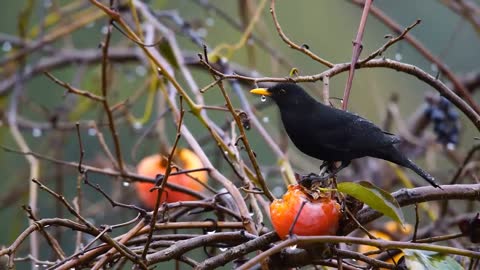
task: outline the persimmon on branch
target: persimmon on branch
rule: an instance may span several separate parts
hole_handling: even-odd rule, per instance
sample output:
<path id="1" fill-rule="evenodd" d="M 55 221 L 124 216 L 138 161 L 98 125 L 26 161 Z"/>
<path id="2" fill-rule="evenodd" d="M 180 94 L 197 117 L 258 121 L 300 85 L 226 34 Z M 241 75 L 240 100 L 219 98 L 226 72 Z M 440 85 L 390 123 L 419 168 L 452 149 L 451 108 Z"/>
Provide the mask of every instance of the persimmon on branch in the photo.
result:
<path id="1" fill-rule="evenodd" d="M 480 131 L 480 109 L 471 94 L 480 86 L 479 71 L 461 77 L 413 36 L 419 20 L 404 29 L 369 1 L 350 0 L 364 9 L 350 63 L 335 63 L 319 51 L 313 52 L 307 44 L 289 37 L 282 27 L 282 16 L 278 16 L 279 2 L 270 0 L 270 16 L 263 11 L 268 1 L 240 6 L 244 24 L 212 2 L 195 0 L 198 9 L 213 11 L 238 33 L 239 39 L 233 43 L 207 44 L 193 24 L 183 17 L 182 10 L 160 11 L 141 0 L 89 1 L 74 0 L 71 4 L 45 10 L 35 27 L 19 36 L 0 35 L 0 43 L 8 41 L 14 50 L 2 56 L 0 95 L 7 100 L 8 108 L 0 111 L 4 126 L 10 130 L 16 146 L 1 146 L 8 157 L 12 152 L 29 160 L 30 177 L 18 176 L 22 180 L 0 198 L 0 205 L 19 205 L 21 194 L 29 192 L 29 207 L 22 208 L 30 223 L 10 244 L 0 249 L 0 268 L 13 269 L 17 263 L 28 261 L 52 269 L 123 267 L 127 262 L 145 270 L 162 262 L 177 261 L 196 269 L 211 269 L 234 263 L 245 269 L 261 264 L 264 269 L 318 265 L 358 270 L 362 262 L 370 266 L 392 269 L 397 265 L 388 261 L 392 250 L 401 249 L 426 250 L 469 257 L 473 268 L 480 253 L 467 248 L 475 239 L 471 229 L 478 221 L 474 211 L 480 197 L 480 187 L 476 180 L 475 154 L 479 147 L 474 145 L 464 159 L 462 150 L 453 150 L 460 157 L 453 176 L 442 172 L 440 179 L 450 183 L 441 190 L 428 187 L 404 189 L 391 193 L 401 207 L 417 205 L 414 232 L 404 235 L 402 239 L 368 239 L 361 236 L 358 227 L 372 237 L 370 225 L 383 214 L 368 206 L 354 210 L 339 196 L 345 215 L 335 236 L 294 236 L 293 232 L 301 213 L 295 215 L 287 233 L 280 239 L 269 224 L 270 202 L 278 193 L 266 179 L 283 178 L 286 184 L 296 182 L 293 167 L 305 168 L 302 157 L 294 152 L 286 154 L 283 135 L 273 132 L 262 110 L 270 105 L 264 103 L 254 104 L 247 98 L 246 89 L 256 85 L 283 82 L 324 82 L 321 86 L 325 104 L 330 102 L 330 86 L 344 71 L 350 73 L 345 93 L 351 86 L 355 70 L 380 68 L 397 71 L 424 82 L 462 111 L 476 128 Z M 135 137 L 134 154 L 141 148 L 162 153 L 165 158 L 165 170 L 154 177 L 136 173 L 125 151 L 131 136 Z M 230 56 L 249 46 L 258 48 L 282 66 L 275 73 L 264 75 L 235 62 Z M 299 68 L 271 42 L 266 42 L 260 32 L 265 23 L 272 23 L 282 45 L 305 55 L 323 69 L 308 75 L 298 73 Z M 426 59 L 437 66 L 448 83 L 414 65 L 385 58 L 386 53 L 401 42 L 408 43 Z M 397 33 L 365 57 L 360 59 L 361 45 L 367 14 Z M 60 87 L 74 103 L 65 102 L 46 108 L 30 94 L 30 82 L 41 75 L 47 78 L 50 85 Z M 71 48 L 52 46 L 68 38 L 75 46 L 74 32 L 101 19 L 106 20 L 103 37 L 98 39 L 100 48 Z M 151 209 L 127 200 L 129 187 L 137 182 L 154 184 L 153 192 L 160 191 Z M 201 171 L 210 176 L 206 193 L 169 181 L 175 176 L 192 174 Z M 134 63 L 145 76 L 134 91 L 123 94 L 124 67 Z M 184 167 L 176 159 L 175 150 L 187 144 L 204 165 L 197 168 Z M 474 12 L 460 12 L 479 8 L 460 1 L 456 4 L 440 2 L 477 28 Z M 48 194 L 48 202 L 54 202 L 57 210 L 54 218 L 44 218 L 43 204 L 36 195 L 37 189 Z M 171 123 L 175 128 L 171 146 L 158 151 L 159 133 L 166 134 L 165 127 Z M 68 161 L 62 152 L 70 135 L 76 135 L 77 154 L 74 161 Z M 278 163 L 265 165 L 251 134 L 255 134 Z M 169 202 L 162 200 L 161 192 L 181 192 L 197 200 Z M 441 219 L 432 220 L 433 211 L 421 203 L 443 201 Z M 355 179 L 362 171 L 374 171 L 376 166 L 369 164 L 352 169 L 351 177 Z M 349 244 L 359 244 L 377 247 L 378 251 L 363 253 Z M 418 142 L 416 136 L 426 130 L 423 124 L 419 132 L 404 131 L 410 142 Z M 72 246 L 64 246 L 65 231 L 76 233 Z M 59 72 L 74 66 L 74 78 L 70 82 Z M 182 34 L 196 49 L 187 51 L 178 39 Z M 306 246 L 313 245 L 314 249 L 331 251 L 331 257 L 324 258 Z M 19 25 L 27 26 L 29 19 L 28 6 L 19 20 Z M 469 211 L 460 210 L 448 200 L 461 200 Z M 73 179 L 76 184 L 71 194 L 62 187 Z M 106 225 L 98 225 L 96 214 L 107 215 Z M 402 115 L 390 105 L 390 117 L 398 120 Z M 206 254 L 197 262 L 189 252 L 202 252 Z M 92 204 L 86 197 L 87 191 L 100 198 Z M 38 143 L 25 140 L 26 132 L 32 132 Z M 453 248 L 438 241 L 457 241 L 461 244 Z M 54 254 L 47 260 L 42 258 L 44 247 Z M 85 69 L 99 74 L 93 80 L 85 75 Z M 412 143 L 414 151 L 425 146 L 420 143 Z M 24 104 L 34 112 L 35 116 L 21 108 Z M 221 98 L 215 102 L 206 97 L 214 95 Z M 156 116 L 151 108 L 162 105 Z M 86 141 L 93 141 L 101 147 L 94 147 Z M 200 72 L 209 80 L 197 77 Z M 456 229 L 459 221 L 465 228 Z M 92 138 L 81 136 L 87 131 Z M 92 160 L 92 153 L 101 158 Z M 48 136 L 35 137 L 42 132 Z M 55 171 L 54 176 L 44 171 Z M 135 117 L 140 110 L 143 116 Z"/>

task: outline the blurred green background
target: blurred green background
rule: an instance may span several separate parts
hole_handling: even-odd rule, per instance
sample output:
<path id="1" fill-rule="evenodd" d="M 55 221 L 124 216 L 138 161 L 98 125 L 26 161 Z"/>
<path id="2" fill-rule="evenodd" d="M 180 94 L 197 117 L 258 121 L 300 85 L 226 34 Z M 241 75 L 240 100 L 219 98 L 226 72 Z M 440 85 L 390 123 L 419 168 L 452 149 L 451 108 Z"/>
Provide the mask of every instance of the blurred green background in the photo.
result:
<path id="1" fill-rule="evenodd" d="M 479 70 L 480 54 L 480 36 L 466 21 L 435 0 L 410 0 L 396 1 L 378 0 L 373 3 L 405 28 L 419 18 L 423 21 L 411 33 L 425 45 L 433 54 L 439 56 L 457 75 Z M 352 42 L 356 34 L 362 10 L 348 1 L 320 0 L 281 1 L 277 2 L 277 15 L 285 33 L 298 44 L 307 44 L 314 53 L 334 63 L 347 62 L 351 60 Z M 433 89 L 413 77 L 390 70 L 377 68 L 356 70 L 348 109 L 379 123 L 384 116 L 388 99 L 393 92 L 400 95 L 399 103 L 402 116 L 406 118 L 422 103 L 425 93 Z M 27 220 L 20 206 L 28 202 L 28 164 L 22 156 L 0 150 L 0 246 L 10 244 L 27 227 Z M 200 25 L 197 30 L 205 33 L 205 40 L 210 49 L 221 43 L 236 43 L 242 34 L 228 24 L 214 12 L 206 10 L 189 0 L 173 0 L 169 1 L 146 1 L 156 10 L 176 10 L 186 21 Z M 43 76 L 38 76 L 26 83 L 24 94 L 31 103 L 23 103 L 19 113 L 24 117 L 37 121 L 45 121 L 47 114 L 38 113 L 45 110 L 53 113 L 64 101 L 63 90 Z M 77 161 L 79 154 L 75 130 L 58 134 L 24 129 L 23 133 L 32 151 L 70 161 Z M 287 47 L 279 38 L 272 23 L 267 4 L 255 33 L 292 63 L 299 70 L 301 75 L 321 73 L 326 68 L 302 54 Z M 254 64 L 248 61 L 247 50 L 243 48 L 234 54 L 231 61 L 257 71 L 266 76 L 288 76 L 288 69 L 272 65 L 271 58 L 262 50 L 256 47 Z M 73 36 L 52 45 L 57 48 L 71 47 L 96 49 L 103 38 L 101 30 L 107 21 L 104 17 L 93 25 L 75 32 Z M 41 180 L 53 186 L 53 179 L 63 179 L 63 190 L 69 200 L 73 199 L 77 177 L 75 169 L 56 166 L 41 160 Z M 146 79 L 137 63 L 122 66 L 118 72 L 127 75 L 117 77 L 116 87 L 117 99 L 129 97 Z M 154 152 L 158 144 L 154 138 L 147 139 L 140 147 L 134 160 L 129 153 L 140 133 L 122 125 L 120 129 L 122 147 L 127 164 L 134 166 L 138 158 Z M 437 74 L 431 64 L 405 42 L 400 42 L 388 50 L 384 55 L 419 67 L 433 75 Z M 0 33 L 17 35 L 17 20 L 22 9 L 28 2 L 24 0 L 5 0 L 0 11 Z M 363 57 L 386 43 L 384 36 L 392 32 L 374 17 L 370 15 L 363 41 Z M 261 164 L 276 164 L 271 152 L 255 131 L 249 131 L 249 137 Z M 113 217 L 107 205 L 107 212 L 91 210 L 96 224 L 119 222 L 135 215 L 123 209 Z M 108 178 L 95 175 L 91 180 L 107 190 L 114 187 L 121 189 L 123 202 L 134 203 L 137 201 L 129 190 Z M 99 89 L 100 66 L 91 66 L 86 69 L 84 78 L 77 86 L 86 89 Z M 472 124 L 462 115 L 463 128 L 459 148 L 465 151 L 471 147 L 477 134 Z M 40 190 L 39 217 L 51 217 L 58 214 L 54 200 Z M 86 163 L 93 162 L 98 155 L 98 144 L 95 137 L 89 136 L 85 128 L 82 133 L 86 151 Z M 213 0 L 209 2 L 239 21 L 239 1 Z M 277 132 L 279 124 L 275 108 L 271 107 L 259 113 L 269 131 Z M 330 79 L 330 96 L 342 98 L 347 72 Z M 0 122 L 0 144 L 17 149 L 7 126 Z M 79 70 L 77 65 L 53 73 L 64 81 L 71 82 Z M 105 203 L 98 194 L 88 187 L 84 187 L 86 204 Z M 190 125 L 198 138 L 208 134 L 192 116 L 187 116 L 186 123 Z M 212 81 L 208 73 L 197 69 L 192 72 L 201 87 Z M 181 34 L 178 38 L 181 48 L 197 53 L 202 51 Z M 211 90 L 205 96 L 209 104 L 222 105 L 222 99 L 218 90 Z M 28 28 L 34 27 L 42 15 L 38 6 L 47 4 L 51 1 L 38 1 Z M 142 97 L 131 110 L 137 117 L 142 114 L 146 98 Z M 75 120 L 97 118 L 98 108 L 93 111 L 88 111 Z M 9 104 L 9 96 L 0 96 L 0 105 L 4 114 Z M 220 123 L 226 118 L 225 113 L 211 112 L 212 118 Z M 439 170 L 448 171 L 454 167 L 441 158 Z M 322 87 L 321 82 L 309 85 L 318 98 Z M 172 142 L 175 126 L 167 120 L 168 138 Z M 0 58 L 7 57 L 9 46 L 0 43 Z M 269 178 L 269 187 L 281 186 L 282 180 Z M 126 40 L 115 29 L 113 47 L 120 40 Z M 313 162 L 303 169 L 315 169 L 317 165 Z M 38 59 L 37 55 L 28 59 L 28 64 Z M 249 96 L 254 103 L 259 102 L 258 98 Z M 112 146 L 109 134 L 104 130 L 108 141 Z M 71 1 L 57 1 L 61 6 Z M 213 152 L 217 149 L 212 145 L 207 148 Z M 291 147 L 289 151 L 298 151 Z"/>

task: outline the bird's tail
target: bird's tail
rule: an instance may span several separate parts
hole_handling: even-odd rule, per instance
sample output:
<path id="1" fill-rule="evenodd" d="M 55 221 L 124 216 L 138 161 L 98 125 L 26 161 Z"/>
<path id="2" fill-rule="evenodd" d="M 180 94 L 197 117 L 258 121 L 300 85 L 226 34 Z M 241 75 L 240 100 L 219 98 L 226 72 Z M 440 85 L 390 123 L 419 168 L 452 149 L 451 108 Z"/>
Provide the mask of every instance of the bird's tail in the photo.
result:
<path id="1" fill-rule="evenodd" d="M 414 162 L 409 159 L 407 159 L 408 161 L 405 167 L 408 167 L 423 178 L 434 187 L 437 188 L 441 188 L 436 182 L 433 176 L 428 173 L 414 163 Z"/>
<path id="2" fill-rule="evenodd" d="M 410 169 L 423 178 L 434 187 L 442 189 L 436 182 L 433 176 L 428 173 L 418 166 L 411 160 L 404 156 L 396 147 L 392 145 L 392 146 L 383 149 L 377 152 L 377 157 L 390 161 L 402 166 Z"/>

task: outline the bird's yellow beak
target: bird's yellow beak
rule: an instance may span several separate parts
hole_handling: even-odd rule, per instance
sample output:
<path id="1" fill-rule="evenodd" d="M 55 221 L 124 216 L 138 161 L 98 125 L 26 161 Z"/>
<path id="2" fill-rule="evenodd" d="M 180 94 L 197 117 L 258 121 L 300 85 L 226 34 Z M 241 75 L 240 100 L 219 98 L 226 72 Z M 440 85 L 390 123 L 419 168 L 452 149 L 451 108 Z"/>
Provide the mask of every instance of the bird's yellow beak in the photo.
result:
<path id="1" fill-rule="evenodd" d="M 271 96 L 271 93 L 265 88 L 258 88 L 250 90 L 250 93 L 254 94 L 259 95 Z"/>

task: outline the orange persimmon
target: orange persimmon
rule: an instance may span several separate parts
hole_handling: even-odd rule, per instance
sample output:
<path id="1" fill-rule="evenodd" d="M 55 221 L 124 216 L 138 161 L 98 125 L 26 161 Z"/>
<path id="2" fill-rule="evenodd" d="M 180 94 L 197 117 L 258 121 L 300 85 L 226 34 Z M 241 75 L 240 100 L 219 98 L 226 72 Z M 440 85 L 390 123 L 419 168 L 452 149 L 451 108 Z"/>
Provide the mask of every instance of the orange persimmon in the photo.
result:
<path id="1" fill-rule="evenodd" d="M 140 161 L 137 167 L 138 174 L 154 178 L 158 174 L 164 174 L 166 169 L 165 167 L 167 162 L 165 158 L 158 154 L 148 156 Z M 186 170 L 201 168 L 204 166 L 198 156 L 193 151 L 186 149 L 180 149 L 174 154 L 179 166 Z M 158 190 L 150 192 L 150 190 L 154 185 L 153 183 L 135 182 L 136 194 L 145 207 L 153 210 L 158 194 Z M 191 178 L 186 174 L 181 174 L 179 175 L 173 175 L 169 176 L 167 181 L 196 191 L 204 191 L 204 186 Z M 166 187 L 162 193 L 161 202 L 166 202 L 189 201 L 196 200 L 196 198 L 186 193 L 171 190 L 170 188 Z M 198 171 L 190 173 L 188 174 L 206 184 L 208 175 L 206 171 Z"/>
<path id="2" fill-rule="evenodd" d="M 376 238 L 386 240 L 399 240 L 404 237 L 409 235 L 413 231 L 413 227 L 409 224 L 405 224 L 403 228 L 397 222 L 391 221 L 387 221 L 383 227 L 383 231 L 375 230 L 368 231 Z M 364 245 L 360 245 L 357 252 L 364 253 L 377 250 L 379 249 L 373 246 Z M 388 263 L 398 263 L 404 255 L 402 252 L 385 261 Z M 376 255 L 369 255 L 369 257 L 376 258 Z M 369 238 L 366 235 L 365 238 Z M 385 269 L 384 267 L 380 269 Z"/>
<path id="3" fill-rule="evenodd" d="M 298 218 L 292 232 L 293 234 L 306 236 L 325 235 L 334 235 L 337 231 L 341 215 L 340 206 L 337 201 L 329 196 L 320 198 L 315 200 L 308 196 L 299 185 L 290 185 L 287 190 L 282 199 L 278 199 L 272 202 L 270 206 L 270 214 L 273 227 L 277 233 L 282 239 L 286 238 L 297 214 Z M 299 215 L 298 215 L 303 201 L 305 204 Z"/>

